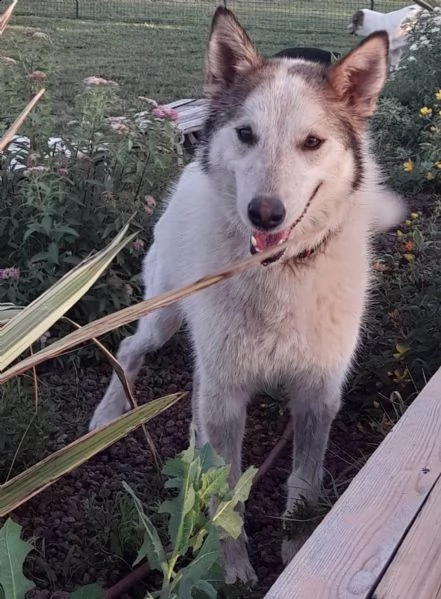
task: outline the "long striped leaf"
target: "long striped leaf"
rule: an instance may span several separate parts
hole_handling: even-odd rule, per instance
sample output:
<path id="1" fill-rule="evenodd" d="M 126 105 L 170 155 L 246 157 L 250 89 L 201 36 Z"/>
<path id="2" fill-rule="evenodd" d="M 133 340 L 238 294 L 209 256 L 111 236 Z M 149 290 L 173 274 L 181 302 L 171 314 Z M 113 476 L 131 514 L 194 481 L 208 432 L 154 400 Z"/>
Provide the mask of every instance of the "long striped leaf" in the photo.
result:
<path id="1" fill-rule="evenodd" d="M 13 123 L 0 139 L 0 152 L 3 152 L 10 143 L 21 128 L 32 110 L 34 109 L 36 105 L 45 93 L 45 89 L 43 88 L 33 97 L 22 112 Z"/>
<path id="2" fill-rule="evenodd" d="M 10 320 L 19 314 L 25 308 L 23 307 L 17 306 L 11 303 L 2 304 L 0 306 L 0 325 L 6 324 Z"/>
<path id="3" fill-rule="evenodd" d="M 88 291 L 122 248 L 136 236 L 135 232 L 127 237 L 128 224 L 124 228 L 108 246 L 82 262 L 63 277 L 55 284 L 9 321 L 5 326 L 0 329 L 0 373 L 8 366 L 56 322 Z"/>
<path id="4" fill-rule="evenodd" d="M 9 481 L 0 487 L 0 517 L 4 517 L 10 512 L 51 485 L 63 476 L 130 433 L 141 425 L 146 423 L 168 408 L 187 394 L 179 393 L 161 398 L 135 409 L 120 417 L 101 429 L 89 433 L 67 446 L 49 456 Z"/>
<path id="5" fill-rule="evenodd" d="M 12 4 L 7 8 L 0 18 L 0 35 L 2 35 L 7 26 L 7 25 L 11 18 L 16 5 L 18 0 L 13 0 Z"/>
<path id="6" fill-rule="evenodd" d="M 206 276 L 195 282 L 162 294 L 123 309 L 83 326 L 82 328 L 53 343 L 31 356 L 19 362 L 0 375 L 0 385 L 5 382 L 50 359 L 54 358 L 94 337 L 98 337 L 117 328 L 128 324 L 153 311 L 173 304 L 182 299 L 238 274 L 249 268 L 258 266 L 264 261 L 287 247 L 289 242 L 285 242 L 278 246 L 234 264 L 216 274 Z"/>

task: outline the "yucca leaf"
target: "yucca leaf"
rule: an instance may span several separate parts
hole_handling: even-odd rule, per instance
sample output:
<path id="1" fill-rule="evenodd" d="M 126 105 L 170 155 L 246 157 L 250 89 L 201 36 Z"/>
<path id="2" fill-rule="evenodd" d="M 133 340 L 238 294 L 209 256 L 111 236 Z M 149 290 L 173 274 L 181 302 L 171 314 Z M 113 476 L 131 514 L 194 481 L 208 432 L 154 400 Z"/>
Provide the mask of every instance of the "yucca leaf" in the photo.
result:
<path id="1" fill-rule="evenodd" d="M 0 517 L 4 516 L 55 482 L 61 477 L 79 466 L 120 439 L 124 437 L 141 425 L 149 421 L 168 408 L 187 394 L 179 393 L 160 398 L 133 410 L 122 416 L 101 429 L 89 433 L 39 462 L 0 487 Z"/>
<path id="2" fill-rule="evenodd" d="M 5 12 L 1 15 L 0 20 L 0 35 L 2 35 L 7 26 L 8 23 L 11 18 L 16 5 L 18 0 L 13 0 L 12 4 L 7 8 Z"/>
<path id="3" fill-rule="evenodd" d="M 43 88 L 33 97 L 22 112 L 13 123 L 10 127 L 3 135 L 0 140 L 0 152 L 3 152 L 13 139 L 23 125 L 30 113 L 45 93 L 45 89 Z M 1 23 L 0 28 L 1 30 Z"/>
<path id="4" fill-rule="evenodd" d="M 25 307 L 20 307 L 10 303 L 3 304 L 3 302 L 0 306 L 0 325 L 4 324 L 19 314 Z"/>
<path id="5" fill-rule="evenodd" d="M 24 309 L 10 320 L 0 331 L 0 372 L 8 366 L 56 322 L 88 291 L 122 248 L 135 237 L 135 233 L 125 237 L 128 229 L 128 224 L 124 228 L 108 246 L 91 257 L 83 261 Z"/>
<path id="6" fill-rule="evenodd" d="M 10 368 L 0 376 L 0 384 L 48 360 L 56 357 L 84 342 L 94 337 L 98 337 L 117 328 L 128 324 L 153 311 L 170 305 L 199 291 L 207 288 L 252 267 L 258 266 L 264 261 L 287 247 L 289 242 L 285 242 L 278 246 L 247 259 L 232 265 L 216 274 L 206 276 L 195 282 L 154 297 L 123 309 L 99 319 L 82 327 L 82 328 L 53 343 L 31 356 L 21 361 Z"/>

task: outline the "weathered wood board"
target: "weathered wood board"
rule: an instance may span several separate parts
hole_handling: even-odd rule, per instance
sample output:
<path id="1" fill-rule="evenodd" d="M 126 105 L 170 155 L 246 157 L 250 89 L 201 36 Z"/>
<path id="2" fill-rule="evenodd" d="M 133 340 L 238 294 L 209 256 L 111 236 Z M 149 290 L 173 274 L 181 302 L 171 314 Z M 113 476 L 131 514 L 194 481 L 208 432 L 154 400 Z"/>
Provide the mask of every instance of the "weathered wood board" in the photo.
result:
<path id="1" fill-rule="evenodd" d="M 441 368 L 432 378 L 355 478 L 330 512 L 287 567 L 267 594 L 264 599 L 370 599 L 373 591 L 394 555 L 398 547 L 441 474 Z M 399 599 L 417 599 L 405 592 Z M 427 554 L 432 556 L 432 549 L 426 548 Z M 441 580 L 441 568 L 437 570 Z M 418 594 L 418 599 L 426 597 Z"/>

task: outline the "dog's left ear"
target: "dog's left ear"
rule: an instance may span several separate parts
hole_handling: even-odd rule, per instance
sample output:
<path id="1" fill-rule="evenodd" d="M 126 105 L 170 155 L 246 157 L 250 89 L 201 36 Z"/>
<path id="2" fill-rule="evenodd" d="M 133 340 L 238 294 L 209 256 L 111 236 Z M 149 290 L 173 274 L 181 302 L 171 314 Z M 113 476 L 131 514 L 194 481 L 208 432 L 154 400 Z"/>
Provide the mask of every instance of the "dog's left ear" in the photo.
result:
<path id="1" fill-rule="evenodd" d="M 328 82 L 340 98 L 352 109 L 356 116 L 364 120 L 371 116 L 376 108 L 378 97 L 385 83 L 388 72 L 388 62 L 389 40 L 387 32 L 381 31 L 372 34 L 363 40 L 363 42 L 346 56 L 331 66 L 327 73 Z"/>
<path id="2" fill-rule="evenodd" d="M 239 76 L 247 71 L 260 65 L 262 60 L 248 36 L 232 12 L 225 8 L 218 7 L 213 18 L 206 59 L 206 68 L 205 87 L 207 95 L 215 95 L 220 89 L 230 86 L 237 76 Z"/>

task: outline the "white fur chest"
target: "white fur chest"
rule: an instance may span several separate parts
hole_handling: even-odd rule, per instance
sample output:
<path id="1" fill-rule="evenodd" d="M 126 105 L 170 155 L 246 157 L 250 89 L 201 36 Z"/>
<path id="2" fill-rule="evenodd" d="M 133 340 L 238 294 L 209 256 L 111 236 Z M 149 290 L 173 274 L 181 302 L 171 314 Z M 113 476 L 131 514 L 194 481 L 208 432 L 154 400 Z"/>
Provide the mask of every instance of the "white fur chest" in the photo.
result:
<path id="1" fill-rule="evenodd" d="M 226 386 L 271 383 L 298 373 L 315 371 L 318 375 L 346 366 L 350 361 L 356 346 L 360 324 L 364 308 L 368 280 L 367 271 L 367 249 L 362 242 L 354 251 L 344 254 L 342 244 L 337 244 L 324 255 L 318 255 L 311 263 L 292 269 L 288 266 L 277 265 L 258 269 L 210 288 L 185 302 L 184 311 L 191 330 L 198 355 L 203 356 L 205 373 L 212 381 Z"/>

